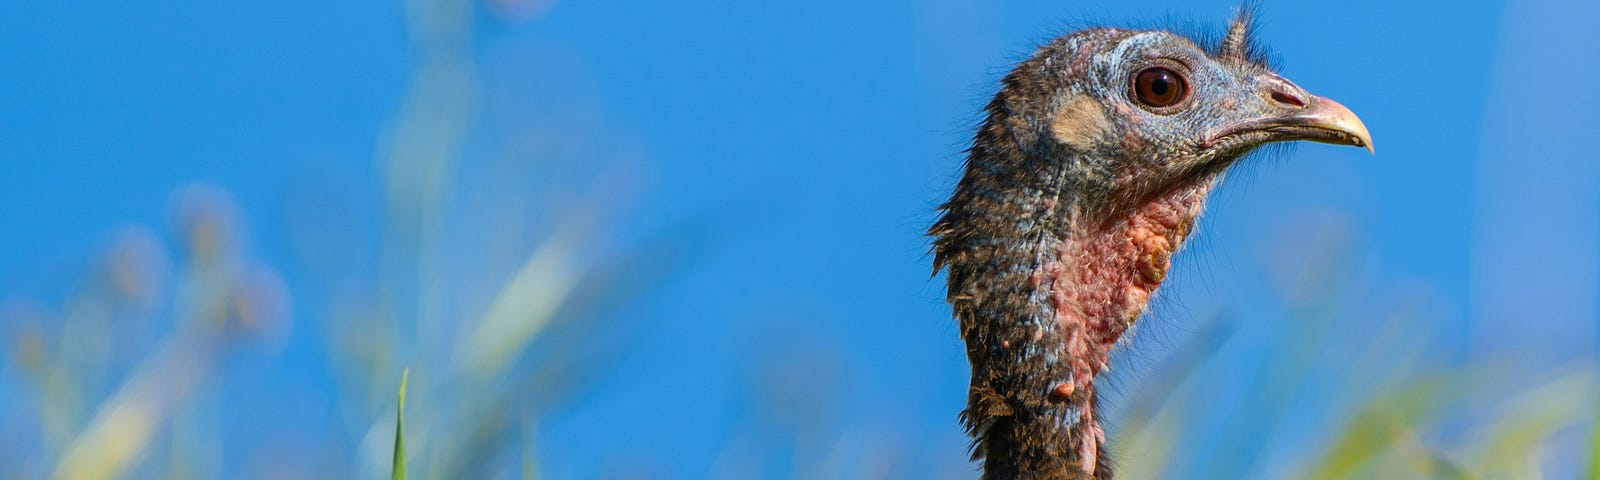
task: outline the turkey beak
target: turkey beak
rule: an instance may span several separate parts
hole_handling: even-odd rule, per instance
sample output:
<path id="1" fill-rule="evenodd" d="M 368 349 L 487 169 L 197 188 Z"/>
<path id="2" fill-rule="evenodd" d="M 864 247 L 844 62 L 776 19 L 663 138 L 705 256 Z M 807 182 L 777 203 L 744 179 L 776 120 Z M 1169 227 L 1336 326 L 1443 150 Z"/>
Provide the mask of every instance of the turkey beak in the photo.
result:
<path id="1" fill-rule="evenodd" d="M 1310 102 L 1296 113 L 1283 119 L 1282 124 L 1293 130 L 1306 129 L 1303 140 L 1342 145 L 1347 145 L 1366 148 L 1373 155 L 1375 151 L 1368 130 L 1358 116 L 1340 103 L 1324 97 L 1312 96 Z"/>
<path id="2" fill-rule="evenodd" d="M 1307 94 L 1297 88 L 1291 88 L 1283 83 L 1274 82 L 1262 93 L 1272 105 L 1267 108 L 1275 113 L 1266 116 L 1230 125 L 1210 137 L 1207 146 L 1218 145 L 1238 136 L 1258 136 L 1266 141 L 1309 141 L 1366 148 L 1371 153 L 1375 153 L 1368 131 L 1361 120 L 1345 106 L 1328 98 Z"/>

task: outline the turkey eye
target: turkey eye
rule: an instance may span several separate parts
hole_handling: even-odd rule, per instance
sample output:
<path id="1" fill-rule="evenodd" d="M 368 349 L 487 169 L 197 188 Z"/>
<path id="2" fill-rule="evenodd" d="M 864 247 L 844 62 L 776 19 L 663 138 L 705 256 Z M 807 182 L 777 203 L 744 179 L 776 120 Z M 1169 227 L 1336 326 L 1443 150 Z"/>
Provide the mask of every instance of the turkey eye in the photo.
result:
<path id="1" fill-rule="evenodd" d="M 1139 101 L 1151 107 L 1168 107 L 1176 104 L 1184 100 L 1187 94 L 1187 86 L 1184 78 L 1176 72 L 1170 69 L 1162 67 L 1151 67 L 1138 72 L 1134 78 L 1134 90 Z"/>

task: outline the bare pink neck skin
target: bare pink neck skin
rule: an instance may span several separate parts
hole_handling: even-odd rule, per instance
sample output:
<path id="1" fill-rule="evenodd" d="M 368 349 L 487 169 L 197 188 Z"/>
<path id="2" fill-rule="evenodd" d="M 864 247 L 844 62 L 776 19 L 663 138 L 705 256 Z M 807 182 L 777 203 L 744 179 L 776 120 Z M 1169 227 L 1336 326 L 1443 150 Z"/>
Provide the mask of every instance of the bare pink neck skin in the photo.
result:
<path id="1" fill-rule="evenodd" d="M 1097 228 L 1080 229 L 1059 243 L 1034 276 L 1035 287 L 1047 289 L 1056 325 L 1061 331 L 1064 353 L 1070 367 L 1071 379 L 1055 386 L 1055 395 L 1077 405 L 1084 416 L 1079 423 L 1079 458 L 1086 473 L 1093 474 L 1105 436 L 1095 416 L 1093 378 L 1106 368 L 1111 349 L 1140 316 L 1149 300 L 1166 276 L 1170 266 L 1170 257 L 1191 231 L 1213 182 L 1206 181 L 1170 191 Z"/>

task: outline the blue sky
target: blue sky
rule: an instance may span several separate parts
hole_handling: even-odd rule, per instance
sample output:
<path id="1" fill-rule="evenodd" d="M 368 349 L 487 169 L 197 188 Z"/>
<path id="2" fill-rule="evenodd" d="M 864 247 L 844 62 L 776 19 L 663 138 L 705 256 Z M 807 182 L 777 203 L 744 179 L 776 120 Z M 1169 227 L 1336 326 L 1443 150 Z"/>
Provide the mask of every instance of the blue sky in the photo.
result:
<path id="1" fill-rule="evenodd" d="M 550 473 L 587 479 L 620 463 L 685 479 L 709 474 L 748 420 L 747 364 L 762 351 L 829 352 L 843 371 L 832 411 L 846 426 L 887 432 L 914 446 L 912 456 L 935 465 L 958 465 L 964 442 L 954 420 L 965 394 L 966 362 L 920 235 L 959 171 L 960 151 L 996 79 L 1035 44 L 1085 21 L 1143 25 L 1178 17 L 1217 27 L 1229 17 L 1233 1 L 821 2 L 654 1 L 555 2 L 530 19 L 512 21 L 479 7 L 472 48 L 478 104 L 458 188 L 470 192 L 473 182 L 557 189 L 566 177 L 509 179 L 489 159 L 524 133 L 509 126 L 563 125 L 586 135 L 598 153 L 572 157 L 628 170 L 638 184 L 619 196 L 613 242 L 622 245 L 707 211 L 721 223 L 689 266 L 617 313 L 644 327 L 619 364 L 580 399 L 541 425 L 540 441 Z M 1595 349 L 1600 248 L 1600 158 L 1591 148 L 1600 120 L 1600 93 L 1589 86 L 1600 71 L 1600 6 L 1578 1 L 1534 0 L 1517 2 L 1274 2 L 1263 5 L 1260 35 L 1279 55 L 1284 76 L 1357 112 L 1372 132 L 1377 153 L 1313 144 L 1240 172 L 1213 198 L 1198 242 L 1180 259 L 1158 332 L 1179 339 L 1202 317 L 1224 309 L 1261 317 L 1273 278 L 1261 267 L 1275 240 L 1320 218 L 1349 223 L 1368 267 L 1359 278 L 1377 290 L 1420 286 L 1445 333 L 1427 343 L 1466 359 L 1504 348 L 1538 351 L 1556 364 L 1590 356 Z M 252 247 L 266 262 L 281 265 L 296 302 L 294 335 L 281 355 L 243 360 L 222 385 L 228 432 L 328 415 L 334 388 L 314 335 L 325 303 L 315 269 L 299 268 L 283 225 L 294 186 L 318 178 L 356 205 L 377 201 L 375 175 L 418 60 L 399 2 L 20 1 L 0 8 L 0 142 L 0 293 L 60 302 L 109 232 L 124 224 L 164 226 L 173 190 L 199 180 L 231 191 L 249 223 Z M 263 419 L 242 413 L 259 396 L 284 409 Z M 237 469 L 253 440 L 243 439 L 224 462 Z M 478 199 L 488 205 L 539 199 L 533 195 Z"/>

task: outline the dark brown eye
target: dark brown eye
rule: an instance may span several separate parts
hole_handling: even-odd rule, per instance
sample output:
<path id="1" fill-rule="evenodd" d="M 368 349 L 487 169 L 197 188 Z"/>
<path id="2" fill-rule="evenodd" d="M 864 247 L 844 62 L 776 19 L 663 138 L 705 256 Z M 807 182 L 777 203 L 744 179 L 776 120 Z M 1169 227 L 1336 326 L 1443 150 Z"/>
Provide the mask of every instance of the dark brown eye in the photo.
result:
<path id="1" fill-rule="evenodd" d="M 1173 70 L 1163 67 L 1152 67 L 1139 71 L 1134 78 L 1134 88 L 1135 94 L 1139 101 L 1151 107 L 1168 107 L 1179 103 L 1185 99 L 1187 94 L 1187 85 L 1183 76 Z"/>

